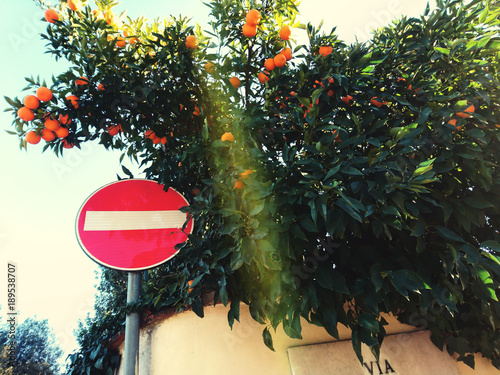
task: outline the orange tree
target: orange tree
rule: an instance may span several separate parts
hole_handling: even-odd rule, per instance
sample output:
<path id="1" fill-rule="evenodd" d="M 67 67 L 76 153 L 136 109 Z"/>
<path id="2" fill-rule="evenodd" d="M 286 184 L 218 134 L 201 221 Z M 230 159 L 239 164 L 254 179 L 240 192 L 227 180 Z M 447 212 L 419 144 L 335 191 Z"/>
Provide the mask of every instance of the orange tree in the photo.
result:
<path id="1" fill-rule="evenodd" d="M 48 52 L 73 64 L 70 70 L 57 76 L 49 87 L 31 78 L 27 89 L 37 97 L 6 99 L 14 115 L 14 131 L 23 146 L 45 140 L 44 148 L 60 154 L 91 140 L 119 151 L 140 164 L 147 178 L 182 191 L 192 203 L 187 210 L 195 219 L 195 229 L 175 259 L 148 272 L 141 303 L 123 310 L 123 279 L 113 271 L 103 271 L 104 292 L 99 316 L 80 329 L 80 351 L 71 355 L 70 373 L 105 373 L 118 362 L 100 343 L 118 329 L 126 309 L 191 308 L 203 317 L 201 293 L 215 291 L 215 299 L 229 306 L 229 325 L 239 318 L 239 302 L 247 304 L 254 319 L 263 324 L 264 343 L 272 349 L 272 332 L 280 325 L 290 337 L 301 338 L 301 319 L 325 328 L 335 338 L 338 324 L 351 328 L 353 348 L 361 360 L 361 343 L 368 345 L 377 356 L 385 334 L 383 313 L 391 313 L 404 323 L 429 329 L 434 343 L 473 367 L 473 353 L 482 353 L 500 369 L 498 288 L 500 279 L 500 205 L 499 144 L 500 138 L 498 5 L 496 1 L 474 0 L 465 5 L 460 1 L 440 0 L 432 12 L 427 8 L 422 18 L 405 18 L 377 31 L 368 43 L 346 45 L 334 35 L 296 21 L 297 9 L 294 0 L 250 1 L 211 0 L 212 32 L 190 27 L 185 19 L 156 20 L 126 19 L 113 13 L 113 1 L 100 0 L 93 9 L 72 1 L 46 12 Z M 293 45 L 294 33 L 308 33 L 308 45 Z"/>

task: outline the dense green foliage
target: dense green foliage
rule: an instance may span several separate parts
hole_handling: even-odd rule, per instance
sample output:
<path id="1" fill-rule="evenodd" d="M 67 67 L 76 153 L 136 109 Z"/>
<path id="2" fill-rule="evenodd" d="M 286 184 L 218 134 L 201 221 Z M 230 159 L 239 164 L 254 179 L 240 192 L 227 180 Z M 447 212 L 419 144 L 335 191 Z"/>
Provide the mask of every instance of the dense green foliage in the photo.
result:
<path id="1" fill-rule="evenodd" d="M 28 318 L 16 326 L 14 330 L 10 330 L 11 326 L 9 322 L 5 322 L 0 328 L 0 372 L 4 375 L 53 375 L 60 374 L 59 364 L 58 362 L 63 353 L 61 349 L 56 341 L 55 336 L 46 319 L 40 320 L 36 318 Z M 15 358 L 10 358 L 11 348 L 14 348 Z"/>
<path id="2" fill-rule="evenodd" d="M 208 4 L 213 17 L 211 39 L 186 24 L 186 19 L 146 24 L 144 20 L 128 20 L 122 28 L 140 41 L 124 48 L 116 48 L 117 27 L 97 18 L 87 6 L 80 12 L 65 11 L 62 20 L 47 27 L 48 51 L 73 63 L 75 67 L 53 80 L 54 99 L 39 109 L 38 116 L 68 114 L 71 119 L 69 140 L 76 145 L 96 139 L 107 148 L 119 149 L 142 165 L 147 177 L 185 193 L 191 203 L 189 211 L 195 220 L 195 229 L 174 260 L 149 272 L 139 309 L 191 308 L 202 317 L 201 293 L 215 291 L 216 299 L 229 306 L 229 325 L 239 318 L 239 302 L 248 303 L 253 318 L 264 325 L 264 342 L 272 349 L 272 331 L 281 325 L 290 337 L 301 338 L 301 318 L 323 327 L 336 338 L 338 323 L 351 328 L 354 349 L 359 357 L 362 342 L 376 354 L 385 335 L 383 313 L 392 313 L 402 322 L 431 330 L 433 342 L 473 366 L 473 353 L 481 353 L 500 368 L 500 304 L 498 300 L 500 276 L 500 194 L 499 21 L 500 7 L 496 1 L 474 0 L 465 5 L 460 1 L 439 1 L 436 10 L 427 10 L 421 18 L 404 18 L 376 32 L 371 42 L 347 46 L 334 35 L 295 22 L 297 12 L 293 0 L 251 2 L 263 15 L 256 38 L 245 38 L 240 31 L 248 8 L 245 1 L 213 0 Z M 80 332 L 81 353 L 74 355 L 72 373 L 103 373 L 114 366 L 101 343 L 121 322 L 120 303 L 109 302 Z M 273 70 L 266 85 L 258 82 L 265 60 L 278 54 L 286 44 L 277 34 L 284 23 L 308 33 L 309 45 L 294 47 L 294 57 L 284 68 Z M 201 44 L 195 52 L 185 47 L 185 37 L 195 32 Z M 165 146 L 143 136 L 148 129 L 167 139 Z M 107 132 L 108 125 L 120 123 L 124 132 L 114 137 Z M 121 277 L 106 270 L 104 287 L 114 284 Z M 26 123 L 16 118 L 13 122 L 19 137 L 27 131 Z M 71 93 L 80 96 L 78 109 L 62 98 Z M 64 151 L 60 139 L 46 144 L 57 153 Z M 239 91 L 228 80 L 234 74 L 243 81 Z M 236 142 L 221 141 L 224 132 L 232 132 Z M 75 86 L 76 77 L 87 77 L 89 85 Z M 8 100 L 14 110 L 22 106 L 20 99 Z M 332 46 L 332 54 L 321 54 L 321 46 Z M 203 66 L 208 60 L 216 66 L 213 72 Z M 236 179 L 242 183 L 242 189 L 234 189 Z M 40 84 L 30 79 L 31 90 Z M 99 2 L 102 10 L 108 11 L 106 3 Z M 40 132 L 43 123 L 33 121 Z"/>

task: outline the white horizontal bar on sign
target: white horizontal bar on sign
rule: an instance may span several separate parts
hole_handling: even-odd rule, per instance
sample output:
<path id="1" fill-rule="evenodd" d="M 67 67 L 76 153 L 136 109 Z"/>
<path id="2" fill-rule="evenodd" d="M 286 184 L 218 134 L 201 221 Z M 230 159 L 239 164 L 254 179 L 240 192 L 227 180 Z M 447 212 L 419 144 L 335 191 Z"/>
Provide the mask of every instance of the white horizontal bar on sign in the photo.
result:
<path id="1" fill-rule="evenodd" d="M 87 211 L 83 231 L 99 231 L 122 230 L 137 230 L 177 228 L 181 228 L 186 220 L 186 214 L 176 210 L 169 210 L 165 211 Z"/>

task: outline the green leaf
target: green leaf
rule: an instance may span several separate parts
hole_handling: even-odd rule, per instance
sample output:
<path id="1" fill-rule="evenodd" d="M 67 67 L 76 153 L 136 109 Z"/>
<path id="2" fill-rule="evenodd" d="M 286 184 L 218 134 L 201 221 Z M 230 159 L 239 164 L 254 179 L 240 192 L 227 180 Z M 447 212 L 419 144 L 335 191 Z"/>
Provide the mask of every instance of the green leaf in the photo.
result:
<path id="1" fill-rule="evenodd" d="M 372 314 L 363 313 L 358 316 L 358 321 L 359 325 L 369 330 L 374 333 L 378 333 L 379 331 L 379 323 L 376 318 L 371 315 Z"/>
<path id="2" fill-rule="evenodd" d="M 452 231 L 447 228 L 441 226 L 437 226 L 438 231 L 437 232 L 441 237 L 448 240 L 460 242 L 464 242 L 464 240 L 458 235 Z"/>
<path id="3" fill-rule="evenodd" d="M 464 199 L 464 202 L 471 207 L 479 209 L 484 209 L 492 207 L 495 207 L 489 202 L 481 197 L 468 197 Z"/>
<path id="4" fill-rule="evenodd" d="M 273 340 L 270 332 L 268 327 L 266 327 L 263 331 L 263 339 L 264 343 L 270 350 L 275 351 L 275 350 L 273 346 Z"/>
<path id="5" fill-rule="evenodd" d="M 433 163 L 435 160 L 435 158 L 431 159 L 430 159 L 419 164 L 418 168 L 415 170 L 412 176 L 412 177 L 416 177 L 425 173 L 429 171 L 433 168 Z"/>
<path id="6" fill-rule="evenodd" d="M 450 49 L 439 47 L 434 47 L 435 50 L 443 54 L 448 55 L 450 54 Z"/>

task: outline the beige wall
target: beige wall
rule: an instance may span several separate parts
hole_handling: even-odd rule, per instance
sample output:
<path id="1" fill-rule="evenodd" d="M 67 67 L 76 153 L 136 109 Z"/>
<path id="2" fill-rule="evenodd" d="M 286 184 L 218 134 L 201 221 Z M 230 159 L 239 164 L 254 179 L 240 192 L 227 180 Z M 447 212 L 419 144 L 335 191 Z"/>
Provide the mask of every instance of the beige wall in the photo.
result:
<path id="1" fill-rule="evenodd" d="M 139 375 L 156 375 L 175 374 L 192 375 L 196 374 L 209 375 L 291 375 L 287 352 L 288 347 L 335 341 L 323 329 L 303 322 L 303 340 L 291 339 L 279 328 L 273 337 L 275 352 L 270 351 L 263 343 L 262 336 L 263 326 L 253 320 L 246 305 L 241 306 L 240 323 L 236 322 L 231 330 L 227 321 L 227 308 L 220 304 L 214 306 L 205 307 L 205 316 L 202 320 L 191 311 L 183 312 L 141 329 L 139 368 Z M 487 360 L 477 357 L 475 371 L 459 362 L 458 367 L 461 375 L 499 375 L 500 371 L 493 368 Z M 390 334 L 414 331 L 414 328 L 401 324 L 391 317 L 385 317 L 390 322 L 386 330 Z M 339 327 L 340 339 L 350 339 L 350 332 L 345 328 Z"/>

